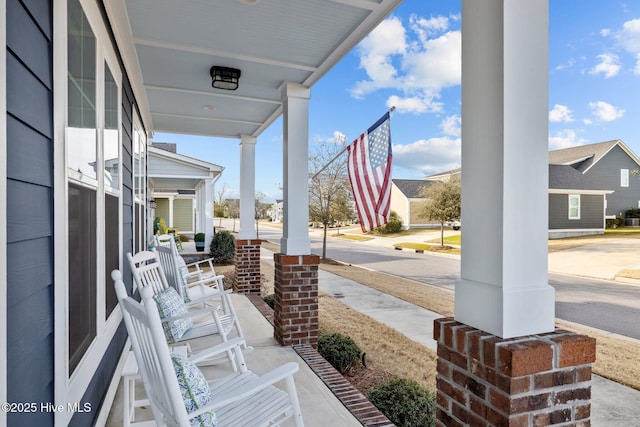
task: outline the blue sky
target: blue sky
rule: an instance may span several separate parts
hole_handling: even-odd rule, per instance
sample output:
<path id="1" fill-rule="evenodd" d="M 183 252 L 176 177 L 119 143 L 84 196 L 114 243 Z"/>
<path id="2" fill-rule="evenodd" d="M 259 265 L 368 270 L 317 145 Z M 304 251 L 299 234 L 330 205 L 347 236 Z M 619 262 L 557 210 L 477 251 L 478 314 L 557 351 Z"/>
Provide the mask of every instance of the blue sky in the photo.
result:
<path id="1" fill-rule="evenodd" d="M 393 178 L 417 179 L 460 166 L 460 93 L 460 39 L 460 2 L 449 0 L 405 0 L 399 8 L 313 87 L 309 108 L 309 128 L 310 150 L 321 141 L 330 141 L 342 133 L 350 143 L 393 105 L 397 106 L 391 120 L 393 151 Z M 640 96 L 640 0 L 550 0 L 549 93 L 549 147 L 555 149 L 616 139 L 621 139 L 640 156 Z M 234 140 L 156 133 L 153 141 L 176 142 L 178 153 L 202 159 L 226 167 L 216 186 L 216 191 L 226 186 L 226 197 L 238 197 L 239 181 L 239 141 Z M 282 197 L 279 186 L 282 181 L 282 122 L 280 118 L 259 136 L 256 148 L 256 191 L 264 193 L 267 201 Z"/>

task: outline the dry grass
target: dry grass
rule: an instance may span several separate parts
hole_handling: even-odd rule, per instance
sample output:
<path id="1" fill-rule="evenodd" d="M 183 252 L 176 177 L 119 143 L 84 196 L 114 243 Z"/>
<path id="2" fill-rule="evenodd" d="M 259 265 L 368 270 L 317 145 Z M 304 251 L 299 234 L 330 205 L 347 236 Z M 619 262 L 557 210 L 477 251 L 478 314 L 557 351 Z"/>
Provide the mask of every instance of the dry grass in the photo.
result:
<path id="1" fill-rule="evenodd" d="M 328 295 L 320 295 L 319 300 L 319 320 L 322 334 L 340 333 L 350 336 L 366 355 L 367 367 L 378 373 L 381 378 L 368 380 L 372 385 L 390 377 L 397 377 L 411 379 L 416 381 L 431 391 L 435 391 L 436 359 L 436 353 L 408 338 L 399 332 L 351 308 Z"/>
<path id="2" fill-rule="evenodd" d="M 596 360 L 592 368 L 594 373 L 638 390 L 640 390 L 640 364 L 638 363 L 640 351 L 640 343 L 636 340 L 628 339 L 607 332 L 568 322 L 557 319 L 556 322 L 557 327 L 593 337 L 597 340 L 596 353 Z"/>
<path id="3" fill-rule="evenodd" d="M 419 306 L 441 314 L 445 317 L 453 316 L 453 312 L 454 298 L 453 293 L 447 290 L 422 284 L 405 279 L 377 272 L 365 270 L 360 268 L 341 264 L 322 263 L 319 267 L 324 270 L 349 279 L 391 295 Z"/>

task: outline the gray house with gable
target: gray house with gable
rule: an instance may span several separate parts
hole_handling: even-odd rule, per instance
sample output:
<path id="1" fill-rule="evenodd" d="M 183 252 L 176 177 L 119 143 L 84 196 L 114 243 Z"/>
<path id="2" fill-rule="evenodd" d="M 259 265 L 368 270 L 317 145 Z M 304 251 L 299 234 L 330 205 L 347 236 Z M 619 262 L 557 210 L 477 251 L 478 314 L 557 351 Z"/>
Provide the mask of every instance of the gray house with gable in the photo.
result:
<path id="1" fill-rule="evenodd" d="M 604 142 L 551 151 L 549 155 L 549 165 L 569 166 L 582 175 L 583 185 L 592 189 L 607 190 L 612 192 L 606 198 L 606 218 L 623 218 L 626 210 L 640 207 L 640 158 L 620 140 L 612 140 Z M 564 173 L 552 181 L 554 185 L 567 187 L 576 181 Z"/>

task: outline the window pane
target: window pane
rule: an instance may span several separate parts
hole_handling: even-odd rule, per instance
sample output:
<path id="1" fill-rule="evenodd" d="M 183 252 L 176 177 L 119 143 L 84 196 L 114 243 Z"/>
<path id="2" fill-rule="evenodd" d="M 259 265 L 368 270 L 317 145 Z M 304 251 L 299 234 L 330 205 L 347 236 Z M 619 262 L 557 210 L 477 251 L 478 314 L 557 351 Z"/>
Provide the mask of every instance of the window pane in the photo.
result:
<path id="1" fill-rule="evenodd" d="M 69 130 L 67 138 L 68 168 L 95 179 L 97 177 L 96 170 L 97 148 L 95 127 L 96 129 L 96 40 L 78 0 L 69 0 L 68 5 L 68 122 Z"/>
<path id="2" fill-rule="evenodd" d="M 628 187 L 629 185 L 629 170 L 627 169 L 621 169 L 621 187 Z"/>
<path id="3" fill-rule="evenodd" d="M 569 195 L 569 219 L 580 219 L 580 195 Z"/>
<path id="4" fill-rule="evenodd" d="M 76 368 L 96 334 L 96 271 L 96 191 L 72 184 L 68 185 L 68 234 L 69 256 L 68 260 L 69 284 L 69 356 L 70 373 Z"/>
<path id="5" fill-rule="evenodd" d="M 105 123 L 105 127 L 103 136 L 105 173 L 105 186 L 110 187 L 114 190 L 118 190 L 119 186 L 119 141 L 118 118 L 118 95 L 119 89 L 111 72 L 106 61 L 104 65 L 105 71 L 105 103 L 104 107 Z"/>
<path id="6" fill-rule="evenodd" d="M 110 272 L 120 268 L 119 237 L 119 198 L 107 194 L 105 197 L 105 277 L 106 316 L 107 318 L 116 306 L 118 302 Z"/>

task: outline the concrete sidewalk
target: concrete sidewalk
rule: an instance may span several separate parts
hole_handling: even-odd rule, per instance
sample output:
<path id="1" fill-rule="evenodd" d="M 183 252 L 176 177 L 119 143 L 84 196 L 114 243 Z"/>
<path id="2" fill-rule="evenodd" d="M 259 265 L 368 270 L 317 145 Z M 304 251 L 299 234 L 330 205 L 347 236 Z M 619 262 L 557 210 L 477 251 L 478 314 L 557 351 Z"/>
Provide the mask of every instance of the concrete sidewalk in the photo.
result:
<path id="1" fill-rule="evenodd" d="M 433 320 L 443 316 L 358 283 L 319 269 L 319 290 L 335 297 L 345 304 L 402 333 L 409 338 L 436 352 L 437 344 L 433 337 Z M 594 375 L 592 381 L 591 423 L 595 426 L 610 427 L 616 427 L 634 425 L 640 420 L 640 392 L 601 377 Z M 261 255 L 263 261 L 273 264 L 273 253 L 263 248 Z"/>

